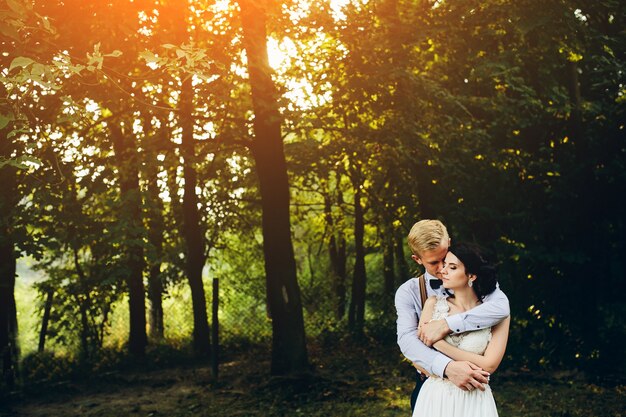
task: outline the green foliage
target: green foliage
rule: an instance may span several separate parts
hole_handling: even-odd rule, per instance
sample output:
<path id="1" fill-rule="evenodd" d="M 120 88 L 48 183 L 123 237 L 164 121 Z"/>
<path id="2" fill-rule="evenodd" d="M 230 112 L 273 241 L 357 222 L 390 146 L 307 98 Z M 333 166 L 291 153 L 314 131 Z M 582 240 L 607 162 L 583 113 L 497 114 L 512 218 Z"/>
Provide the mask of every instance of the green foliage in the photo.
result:
<path id="1" fill-rule="evenodd" d="M 365 218 L 364 244 L 367 255 L 366 335 L 394 339 L 393 289 L 410 276 L 405 238 L 413 222 L 425 216 L 443 219 L 455 240 L 474 240 L 495 251 L 500 265 L 500 285 L 510 297 L 513 316 L 509 360 L 517 366 L 535 369 L 570 367 L 601 370 L 622 369 L 626 362 L 614 344 L 626 331 L 618 319 L 625 313 L 617 300 L 624 291 L 624 224 L 619 191 L 625 183 L 623 17 L 617 1 L 591 3 L 520 1 L 415 2 L 401 1 L 349 1 L 337 15 L 329 1 L 314 2 L 306 11 L 290 1 L 270 12 L 269 35 L 284 55 L 273 76 L 283 95 L 279 98 L 290 178 L 292 232 L 307 335 L 324 340 L 342 340 L 348 304 L 355 260 L 354 197 L 359 191 Z M 9 220 L 12 241 L 21 253 L 33 255 L 46 279 L 36 285 L 41 294 L 55 293 L 49 338 L 54 350 L 78 350 L 95 359 L 105 346 L 118 349 L 126 344 L 128 321 L 125 249 L 130 244 L 144 251 L 144 275 L 161 283 L 166 343 L 182 349 L 190 341 L 194 319 L 186 280 L 183 204 L 184 170 L 193 166 L 199 183 L 196 191 L 206 252 L 205 294 L 210 294 L 210 278 L 220 278 L 221 340 L 243 346 L 270 341 L 272 328 L 267 312 L 258 185 L 250 149 L 254 120 L 236 6 L 194 5 L 194 13 L 175 1 L 143 7 L 135 2 L 76 2 L 73 14 L 65 3 L 8 1 L 0 8 L 0 27 L 6 52 L 0 59 L 0 140 L 0 170 L 21 168 L 18 194 Z M 181 82 L 193 79 L 192 117 L 196 159 L 182 166 L 180 104 Z M 133 192 L 143 220 L 133 223 L 124 217 L 123 176 L 137 168 L 140 188 Z M 123 158 L 113 150 L 112 126 L 123 131 L 133 158 Z M 32 368 L 46 367 L 53 359 L 42 357 Z M 39 327 L 29 324 L 22 332 L 35 332 Z"/>
<path id="2" fill-rule="evenodd" d="M 72 373 L 75 371 L 75 367 L 72 363 L 70 357 L 57 355 L 48 351 L 43 353 L 32 353 L 24 357 L 21 362 L 22 377 L 27 381 L 34 383 L 46 382 L 63 380 L 72 377 Z"/>
<path id="3" fill-rule="evenodd" d="M 38 293 L 33 290 L 33 285 L 36 280 L 40 279 L 33 271 L 26 267 L 26 261 L 20 260 L 17 273 L 19 278 L 16 282 L 15 294 L 18 320 L 19 324 L 18 332 L 20 355 L 25 356 L 36 351 L 40 326 L 41 326 L 40 317 L 38 313 Z"/>

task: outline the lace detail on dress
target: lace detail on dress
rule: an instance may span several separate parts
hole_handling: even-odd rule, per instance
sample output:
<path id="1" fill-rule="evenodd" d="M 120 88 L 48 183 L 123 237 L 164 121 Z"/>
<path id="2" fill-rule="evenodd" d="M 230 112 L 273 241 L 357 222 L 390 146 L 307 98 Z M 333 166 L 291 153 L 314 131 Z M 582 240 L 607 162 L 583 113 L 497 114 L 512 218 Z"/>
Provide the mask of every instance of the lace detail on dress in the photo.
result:
<path id="1" fill-rule="evenodd" d="M 466 351 L 482 355 L 491 339 L 491 328 L 486 328 L 480 330 L 448 335 L 445 340 L 452 345 Z M 447 302 L 447 297 L 443 296 L 437 298 L 433 314 L 433 320 L 442 319 L 448 316 L 450 308 Z"/>
<path id="2" fill-rule="evenodd" d="M 447 296 L 438 296 L 434 309 L 432 317 L 432 320 L 442 319 L 448 316 L 449 308 L 447 301 Z"/>
<path id="3" fill-rule="evenodd" d="M 420 390 L 412 417 L 498 417 L 495 402 L 489 385 L 485 385 L 485 391 L 478 390 L 466 391 L 461 390 L 449 380 L 433 375 L 425 381 Z M 490 338 L 491 332 L 489 328 L 446 337 L 447 342 L 464 350 L 483 355 Z M 433 312 L 433 319 L 435 320 L 447 317 L 450 309 L 446 297 L 438 297 Z"/>

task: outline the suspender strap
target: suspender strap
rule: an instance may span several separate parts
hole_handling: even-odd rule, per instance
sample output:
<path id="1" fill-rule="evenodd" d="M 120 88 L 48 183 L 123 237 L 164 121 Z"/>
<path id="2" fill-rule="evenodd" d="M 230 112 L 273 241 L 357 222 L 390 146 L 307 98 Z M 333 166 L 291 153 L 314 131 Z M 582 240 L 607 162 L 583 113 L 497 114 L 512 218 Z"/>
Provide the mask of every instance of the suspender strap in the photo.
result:
<path id="1" fill-rule="evenodd" d="M 425 278 L 425 274 L 420 275 L 418 278 L 420 294 L 420 299 L 423 309 L 426 299 L 427 301 L 427 294 Z M 430 373 L 425 370 L 415 363 L 412 363 L 417 370 L 420 375 L 420 377 L 423 381 L 426 377 L 430 377 Z"/>
<path id="2" fill-rule="evenodd" d="M 427 298 L 427 294 L 425 278 L 425 274 L 422 274 L 422 275 L 418 277 L 420 293 L 420 298 L 422 306 L 423 309 L 423 307 Z"/>

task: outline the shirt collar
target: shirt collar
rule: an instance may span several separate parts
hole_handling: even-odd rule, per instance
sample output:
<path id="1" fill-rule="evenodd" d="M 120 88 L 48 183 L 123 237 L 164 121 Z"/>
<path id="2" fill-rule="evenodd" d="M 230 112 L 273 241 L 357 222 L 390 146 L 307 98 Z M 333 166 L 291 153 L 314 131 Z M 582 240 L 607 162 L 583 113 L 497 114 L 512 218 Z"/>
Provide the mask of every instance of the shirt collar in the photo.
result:
<path id="1" fill-rule="evenodd" d="M 433 279 L 437 279 L 437 278 L 433 276 L 426 271 L 425 272 L 425 278 L 428 280 Z"/>
<path id="2" fill-rule="evenodd" d="M 430 284 L 430 280 L 438 280 L 440 279 L 430 274 L 429 274 L 426 270 L 424 274 L 429 288 L 437 293 L 442 293 L 445 291 L 444 290 L 443 286 L 438 287 L 440 288 L 434 289 Z"/>

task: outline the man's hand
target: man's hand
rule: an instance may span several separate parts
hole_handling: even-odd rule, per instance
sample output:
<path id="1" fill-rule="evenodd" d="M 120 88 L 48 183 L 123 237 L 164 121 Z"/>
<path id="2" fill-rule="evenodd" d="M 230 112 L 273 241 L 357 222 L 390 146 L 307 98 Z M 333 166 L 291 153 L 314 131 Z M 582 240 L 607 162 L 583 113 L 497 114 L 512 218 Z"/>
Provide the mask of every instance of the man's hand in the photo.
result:
<path id="1" fill-rule="evenodd" d="M 418 327 L 418 336 L 421 341 L 425 344 L 430 347 L 436 342 L 442 339 L 451 332 L 449 328 L 446 320 L 441 319 L 439 320 L 433 320 Z"/>
<path id="2" fill-rule="evenodd" d="M 450 361 L 444 371 L 444 376 L 446 377 L 458 387 L 466 391 L 470 391 L 477 388 L 483 391 L 485 390 L 484 384 L 489 383 L 489 373 L 483 370 L 479 367 L 467 361 Z"/>
<path id="3" fill-rule="evenodd" d="M 417 371 L 418 372 L 422 375 L 427 378 L 431 376 L 431 374 L 426 371 L 426 370 L 419 366 L 416 362 L 412 362 L 413 365 Z"/>

